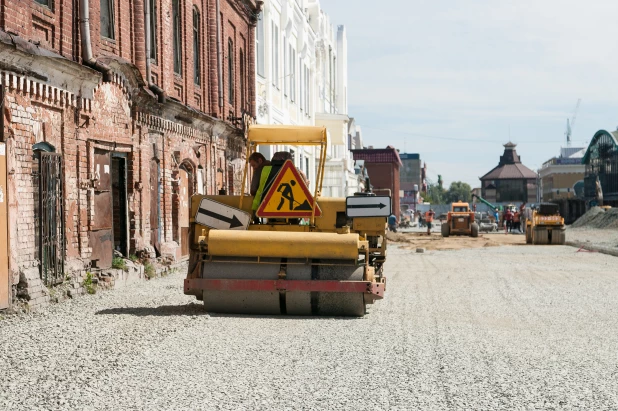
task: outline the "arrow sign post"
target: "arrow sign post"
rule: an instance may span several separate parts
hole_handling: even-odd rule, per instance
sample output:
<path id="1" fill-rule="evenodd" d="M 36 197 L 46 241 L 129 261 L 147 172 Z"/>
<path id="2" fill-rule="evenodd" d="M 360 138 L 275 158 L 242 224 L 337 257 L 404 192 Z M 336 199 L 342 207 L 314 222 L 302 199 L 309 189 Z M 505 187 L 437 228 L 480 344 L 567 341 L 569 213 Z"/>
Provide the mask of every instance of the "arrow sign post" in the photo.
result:
<path id="1" fill-rule="evenodd" d="M 388 196 L 352 196 L 346 198 L 346 216 L 350 218 L 357 217 L 388 217 L 391 212 L 391 198 Z"/>
<path id="2" fill-rule="evenodd" d="M 251 215 L 241 210 L 212 200 L 204 197 L 200 202 L 195 218 L 196 223 L 216 229 L 231 230 L 246 230 L 251 220 Z"/>

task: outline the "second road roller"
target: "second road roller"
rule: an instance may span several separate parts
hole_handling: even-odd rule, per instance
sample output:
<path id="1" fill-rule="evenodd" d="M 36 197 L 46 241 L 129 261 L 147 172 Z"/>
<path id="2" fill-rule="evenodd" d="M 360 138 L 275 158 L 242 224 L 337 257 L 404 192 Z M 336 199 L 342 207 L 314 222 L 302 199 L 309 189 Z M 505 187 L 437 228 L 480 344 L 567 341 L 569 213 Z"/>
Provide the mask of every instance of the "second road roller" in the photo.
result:
<path id="1" fill-rule="evenodd" d="M 286 315 L 364 316 L 367 305 L 384 297 L 386 282 L 384 272 L 387 244 L 385 233 L 386 220 L 391 211 L 391 198 L 362 191 L 345 198 L 326 198 L 321 196 L 325 171 L 327 144 L 327 130 L 323 127 L 251 125 L 247 131 L 246 160 L 240 192 L 235 195 L 196 195 L 191 198 L 190 251 L 189 269 L 184 284 L 184 293 L 203 301 L 207 312 L 241 314 Z M 270 153 L 275 147 L 317 145 L 319 154 L 313 194 L 306 175 L 294 165 L 294 155 L 288 151 L 276 152 L 270 161 L 257 152 Z"/>

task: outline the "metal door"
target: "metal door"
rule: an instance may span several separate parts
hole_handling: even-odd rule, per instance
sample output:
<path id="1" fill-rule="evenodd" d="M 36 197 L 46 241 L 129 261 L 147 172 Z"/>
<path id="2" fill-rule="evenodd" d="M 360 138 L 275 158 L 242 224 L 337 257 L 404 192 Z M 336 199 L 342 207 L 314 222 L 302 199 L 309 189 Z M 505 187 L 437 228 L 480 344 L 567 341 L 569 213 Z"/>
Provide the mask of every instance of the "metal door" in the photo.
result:
<path id="1" fill-rule="evenodd" d="M 94 158 L 94 174 L 95 178 L 94 189 L 94 217 L 89 237 L 92 250 L 91 260 L 95 263 L 97 268 L 108 268 L 112 266 L 113 250 L 113 237 L 112 212 L 113 206 L 112 202 L 111 156 L 109 151 L 95 149 Z"/>
<path id="2" fill-rule="evenodd" d="M 179 208 L 178 217 L 180 229 L 180 235 L 181 255 L 185 256 L 189 254 L 189 215 L 190 205 L 189 206 L 190 193 L 189 174 L 182 166 L 179 170 Z"/>
<path id="3" fill-rule="evenodd" d="M 0 309 L 8 308 L 9 302 L 9 293 L 8 252 L 9 248 L 8 239 L 7 199 L 6 170 L 6 148 L 5 143 L 0 143 Z"/>
<path id="4" fill-rule="evenodd" d="M 38 191 L 39 207 L 39 254 L 41 279 L 45 285 L 54 285 L 64 281 L 64 233 L 62 171 L 62 156 L 57 153 L 39 151 Z"/>
<path id="5" fill-rule="evenodd" d="M 150 166 L 150 217 L 151 239 L 151 243 L 155 249 L 156 254 L 160 256 L 160 232 L 159 228 L 160 198 L 159 166 L 159 162 L 155 159 L 152 159 Z"/>

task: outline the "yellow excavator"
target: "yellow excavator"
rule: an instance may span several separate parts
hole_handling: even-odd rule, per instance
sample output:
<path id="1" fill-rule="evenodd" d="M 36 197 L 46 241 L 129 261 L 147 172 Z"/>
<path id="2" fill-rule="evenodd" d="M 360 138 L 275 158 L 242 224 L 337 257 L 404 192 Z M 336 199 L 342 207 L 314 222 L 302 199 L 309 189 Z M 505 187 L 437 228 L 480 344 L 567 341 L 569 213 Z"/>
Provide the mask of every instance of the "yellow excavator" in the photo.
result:
<path id="1" fill-rule="evenodd" d="M 547 244 L 562 245 L 566 244 L 566 227 L 564 223 L 564 219 L 560 214 L 558 205 L 551 203 L 540 203 L 536 208 L 532 210 L 532 214 L 530 218 L 526 220 L 525 235 L 527 244 L 543 245 Z"/>
<path id="2" fill-rule="evenodd" d="M 327 133 L 325 127 L 271 126 L 253 125 L 248 128 L 246 151 L 247 160 L 259 145 L 319 146 L 319 162 L 313 196 L 291 161 L 277 162 L 261 170 L 265 177 L 260 179 L 261 197 L 257 199 L 245 193 L 249 175 L 249 162 L 245 163 L 241 195 L 196 195 L 191 198 L 190 251 L 189 269 L 184 284 L 184 293 L 203 301 L 207 311 L 217 313 L 284 315 L 364 316 L 367 305 L 384 296 L 386 281 L 384 270 L 387 242 L 385 234 L 386 220 L 391 211 L 391 197 L 362 193 L 346 198 L 325 198 L 320 196 L 324 175 L 327 145 Z"/>

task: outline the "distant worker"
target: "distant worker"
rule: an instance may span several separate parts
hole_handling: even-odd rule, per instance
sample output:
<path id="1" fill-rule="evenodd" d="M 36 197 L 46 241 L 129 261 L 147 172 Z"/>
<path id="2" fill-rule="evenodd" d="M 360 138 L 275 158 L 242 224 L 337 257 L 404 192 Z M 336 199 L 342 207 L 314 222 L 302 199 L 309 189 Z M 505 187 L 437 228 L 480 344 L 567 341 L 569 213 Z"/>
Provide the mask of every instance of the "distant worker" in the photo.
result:
<path id="1" fill-rule="evenodd" d="M 513 214 L 510 208 L 507 208 L 505 214 L 504 213 L 504 218 L 506 225 L 506 231 L 509 232 L 512 230 Z"/>
<path id="2" fill-rule="evenodd" d="M 427 226 L 427 234 L 430 235 L 433 221 L 435 214 L 433 210 L 433 209 L 430 208 L 425 214 L 425 222 Z"/>
<path id="3" fill-rule="evenodd" d="M 513 222 L 512 231 L 517 230 L 521 233 L 521 229 L 520 222 L 521 218 L 520 213 L 518 210 L 516 210 L 513 215 Z"/>
<path id="4" fill-rule="evenodd" d="M 389 230 L 393 232 L 397 232 L 397 218 L 392 212 L 391 214 L 388 218 L 388 226 Z"/>
<path id="5" fill-rule="evenodd" d="M 603 192 L 601 183 L 599 178 L 597 174 L 595 185 L 595 197 L 597 202 L 597 206 L 602 207 L 603 207 Z"/>
<path id="6" fill-rule="evenodd" d="M 499 209 L 497 208 L 495 208 L 494 215 L 495 222 L 499 228 L 500 224 Z"/>

